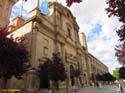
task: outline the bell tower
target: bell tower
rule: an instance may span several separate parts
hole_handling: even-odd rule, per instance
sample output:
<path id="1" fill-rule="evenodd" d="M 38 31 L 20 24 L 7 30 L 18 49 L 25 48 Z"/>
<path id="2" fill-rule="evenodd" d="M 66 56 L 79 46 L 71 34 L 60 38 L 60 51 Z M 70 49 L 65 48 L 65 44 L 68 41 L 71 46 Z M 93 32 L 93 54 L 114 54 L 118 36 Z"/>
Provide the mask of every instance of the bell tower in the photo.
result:
<path id="1" fill-rule="evenodd" d="M 87 43 L 86 38 L 86 36 L 84 32 L 82 32 L 79 34 L 80 38 L 79 36 L 81 45 L 83 48 L 84 49 L 88 51 Z"/>
<path id="2" fill-rule="evenodd" d="M 19 0 L 0 0 L 0 28 L 3 28 L 9 24 L 9 20 L 12 8 L 12 6 Z"/>

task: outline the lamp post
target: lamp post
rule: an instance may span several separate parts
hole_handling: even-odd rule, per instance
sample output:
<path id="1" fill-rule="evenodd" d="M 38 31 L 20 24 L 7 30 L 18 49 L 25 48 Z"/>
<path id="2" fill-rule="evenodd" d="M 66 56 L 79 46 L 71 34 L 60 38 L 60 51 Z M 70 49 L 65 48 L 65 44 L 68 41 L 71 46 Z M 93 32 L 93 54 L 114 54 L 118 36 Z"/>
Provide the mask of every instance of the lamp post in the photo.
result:
<path id="1" fill-rule="evenodd" d="M 68 80 L 69 82 L 68 77 L 68 72 L 66 71 L 67 76 L 66 83 L 66 93 L 68 93 Z"/>
<path id="2" fill-rule="evenodd" d="M 69 81 L 68 69 L 67 68 L 66 75 L 67 73 L 66 84 L 66 93 L 70 93 L 68 91 L 69 87 L 68 89 Z M 67 52 L 65 50 L 65 65 L 67 61 Z"/>
<path id="3" fill-rule="evenodd" d="M 97 68 L 96 65 L 94 65 L 94 72 L 95 74 L 94 74 L 94 81 L 96 85 L 98 85 L 97 79 L 96 78 L 97 77 Z M 98 86 L 97 87 L 98 87 Z"/>

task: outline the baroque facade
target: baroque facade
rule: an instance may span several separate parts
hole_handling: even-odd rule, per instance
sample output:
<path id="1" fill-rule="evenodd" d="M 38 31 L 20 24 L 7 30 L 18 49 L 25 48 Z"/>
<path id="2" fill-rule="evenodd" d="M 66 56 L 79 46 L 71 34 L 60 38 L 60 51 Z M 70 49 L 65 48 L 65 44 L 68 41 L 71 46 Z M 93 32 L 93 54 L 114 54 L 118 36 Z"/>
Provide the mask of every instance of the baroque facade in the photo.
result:
<path id="1" fill-rule="evenodd" d="M 90 81 L 94 81 L 92 79 L 93 75 L 95 77 L 97 74 L 102 75 L 109 72 L 108 69 L 109 68 L 105 65 L 95 57 L 91 54 L 89 52 L 88 54 L 88 59 L 89 67 L 89 71 Z"/>
<path id="2" fill-rule="evenodd" d="M 55 2 L 50 2 L 52 3 L 49 3 L 50 12 L 46 15 L 41 13 L 39 9 L 37 8 L 33 9 L 29 14 L 29 17 L 27 21 L 24 20 L 20 17 L 15 18 L 13 21 L 13 25 L 9 26 L 8 32 L 9 31 L 11 31 L 11 35 L 15 38 L 21 37 L 22 36 L 26 36 L 27 49 L 29 50 L 31 56 L 30 60 L 30 64 L 31 64 L 33 68 L 37 69 L 40 63 L 39 59 L 40 60 L 44 60 L 46 58 L 51 58 L 53 53 L 56 52 L 60 52 L 61 54 L 62 61 L 64 62 L 66 69 L 68 77 L 66 82 L 61 83 L 61 85 L 65 87 L 66 84 L 68 86 L 68 90 L 71 88 L 73 80 L 70 77 L 73 68 L 74 69 L 79 68 L 81 72 L 80 78 L 75 78 L 74 81 L 75 82 L 79 83 L 79 85 L 89 85 L 90 81 L 90 78 L 94 70 L 93 66 L 94 67 L 96 68 L 96 73 L 104 73 L 108 72 L 108 67 L 103 64 L 96 58 L 88 52 L 86 38 L 84 33 L 82 33 L 79 38 L 79 27 L 74 17 L 68 8 L 65 7 L 60 4 Z M 13 80 L 12 82 L 10 80 L 10 87 L 14 88 L 21 85 L 19 84 L 24 85 L 20 88 L 24 88 L 28 86 L 38 87 L 39 86 L 38 82 L 39 78 L 37 77 L 36 73 L 31 71 L 29 77 L 25 78 L 29 78 L 27 82 L 24 77 L 23 81 L 14 80 L 17 84 L 12 84 Z M 28 82 L 28 85 L 24 83 Z M 16 82 L 21 82 L 19 83 Z"/>

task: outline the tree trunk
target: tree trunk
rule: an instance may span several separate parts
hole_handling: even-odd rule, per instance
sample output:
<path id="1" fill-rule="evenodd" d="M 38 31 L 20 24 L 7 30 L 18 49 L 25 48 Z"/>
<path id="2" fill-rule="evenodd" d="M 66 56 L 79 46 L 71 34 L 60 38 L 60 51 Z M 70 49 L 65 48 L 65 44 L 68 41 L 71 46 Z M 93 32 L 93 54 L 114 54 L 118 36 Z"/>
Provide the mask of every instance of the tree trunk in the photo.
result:
<path id="1" fill-rule="evenodd" d="M 6 89 L 7 87 L 7 81 L 9 81 L 5 78 L 2 79 L 4 79 L 3 82 L 4 80 L 3 84 L 3 88 Z"/>
<path id="2" fill-rule="evenodd" d="M 55 84 L 56 90 L 59 90 L 59 82 L 57 81 L 55 81 Z"/>
<path id="3" fill-rule="evenodd" d="M 1 87 L 0 93 L 4 93 L 2 92 L 7 93 L 7 88 L 6 90 L 7 84 L 7 79 L 5 78 L 1 78 L 3 79 Z"/>

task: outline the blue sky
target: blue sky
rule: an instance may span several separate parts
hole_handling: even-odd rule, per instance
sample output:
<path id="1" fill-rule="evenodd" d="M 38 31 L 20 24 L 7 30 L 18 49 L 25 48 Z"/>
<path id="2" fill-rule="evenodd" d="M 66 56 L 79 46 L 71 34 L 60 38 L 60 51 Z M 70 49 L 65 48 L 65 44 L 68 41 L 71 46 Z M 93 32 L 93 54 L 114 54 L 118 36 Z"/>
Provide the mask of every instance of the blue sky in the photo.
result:
<path id="1" fill-rule="evenodd" d="M 47 13 L 49 12 L 48 5 L 47 7 L 48 1 L 47 0 L 43 0 L 40 6 L 41 12 L 46 14 Z"/>
<path id="2" fill-rule="evenodd" d="M 10 18 L 10 19 L 14 19 L 15 17 L 20 15 L 21 13 L 21 6 L 24 5 L 25 6 L 25 3 L 27 2 L 19 1 L 20 3 L 18 5 L 14 5 L 12 11 Z M 47 14 L 49 11 L 47 4 L 48 4 L 48 0 L 43 0 L 40 4 L 40 9 L 42 13 Z M 22 10 L 23 18 L 26 19 L 28 18 L 28 13 L 29 11 L 25 9 L 25 8 L 24 6 Z"/>
<path id="3" fill-rule="evenodd" d="M 92 28 L 88 34 L 87 39 L 88 42 L 90 42 L 94 39 L 98 38 L 100 34 L 100 33 L 102 30 L 102 25 L 100 24 L 96 24 L 94 28 Z"/>
<path id="4" fill-rule="evenodd" d="M 69 8 L 72 12 L 73 14 L 76 18 L 76 20 L 80 28 L 79 32 L 83 32 L 85 33 L 87 37 L 87 41 L 89 52 L 92 54 L 109 67 L 109 71 L 112 72 L 113 69 L 119 66 L 120 66 L 117 61 L 116 57 L 114 55 L 115 51 L 114 50 L 115 45 L 118 43 L 118 38 L 115 31 L 114 31 L 118 25 L 119 27 L 120 25 L 116 17 L 108 18 L 105 9 L 107 7 L 106 2 L 106 0 L 93 0 L 93 2 L 90 0 L 83 0 L 83 2 L 78 4 L 79 3 L 73 3 L 73 5 Z M 26 20 L 28 17 L 28 12 L 32 10 L 32 9 L 36 7 L 36 1 L 38 0 L 28 0 L 28 2 L 24 3 L 23 2 L 24 7 L 23 12 L 23 16 Z M 19 15 L 20 14 L 20 10 L 21 2 L 20 0 L 13 8 L 12 13 L 10 19 L 11 20 L 15 17 Z M 42 4 L 40 6 L 42 12 L 46 13 L 49 11 L 47 7 L 47 1 L 49 0 L 41 0 Z M 65 6 L 66 5 L 65 0 L 57 0 L 57 1 Z M 48 1 L 52 1 L 54 0 L 50 0 Z M 97 4 L 98 1 L 98 6 Z"/>

